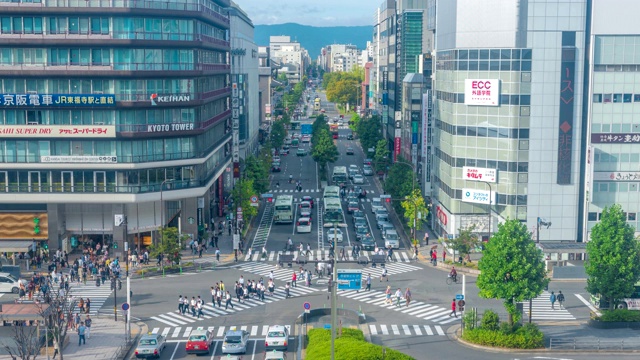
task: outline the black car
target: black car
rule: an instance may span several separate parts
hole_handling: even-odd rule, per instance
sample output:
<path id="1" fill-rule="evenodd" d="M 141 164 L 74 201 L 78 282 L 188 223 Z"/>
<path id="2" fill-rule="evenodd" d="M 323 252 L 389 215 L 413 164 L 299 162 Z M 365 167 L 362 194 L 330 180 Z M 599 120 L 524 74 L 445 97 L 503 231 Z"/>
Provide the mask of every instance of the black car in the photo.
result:
<path id="1" fill-rule="evenodd" d="M 370 235 L 366 235 L 361 238 L 361 244 L 362 248 L 366 251 L 371 251 L 375 250 L 376 244 L 372 236 Z"/>
<path id="2" fill-rule="evenodd" d="M 271 167 L 271 171 L 274 172 L 281 172 L 281 168 L 280 165 L 274 165 Z"/>
<path id="3" fill-rule="evenodd" d="M 353 140 L 354 138 L 353 134 L 348 134 L 347 136 L 347 140 Z"/>
<path id="4" fill-rule="evenodd" d="M 349 155 L 354 155 L 354 149 L 352 147 L 348 147 L 346 150 L 346 154 Z"/>

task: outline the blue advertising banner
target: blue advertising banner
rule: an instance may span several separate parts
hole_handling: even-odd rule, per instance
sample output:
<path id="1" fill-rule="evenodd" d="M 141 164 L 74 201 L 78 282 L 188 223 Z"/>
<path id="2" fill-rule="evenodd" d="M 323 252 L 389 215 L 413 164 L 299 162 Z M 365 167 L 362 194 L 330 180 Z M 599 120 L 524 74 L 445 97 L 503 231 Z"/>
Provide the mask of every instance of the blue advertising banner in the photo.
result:
<path id="1" fill-rule="evenodd" d="M 344 269 L 337 269 L 337 282 L 338 290 L 361 290 L 362 275 L 362 270 Z"/>
<path id="2" fill-rule="evenodd" d="M 115 106 L 116 102 L 115 95 L 111 94 L 0 94 L 0 107 L 65 107 L 78 106 L 95 107 L 93 106 L 106 107 Z"/>

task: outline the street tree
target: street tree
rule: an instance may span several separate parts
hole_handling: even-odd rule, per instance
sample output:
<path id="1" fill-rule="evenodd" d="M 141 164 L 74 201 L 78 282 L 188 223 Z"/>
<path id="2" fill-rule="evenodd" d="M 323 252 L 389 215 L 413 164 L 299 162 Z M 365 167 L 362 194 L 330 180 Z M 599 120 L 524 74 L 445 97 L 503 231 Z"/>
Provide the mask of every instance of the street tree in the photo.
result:
<path id="1" fill-rule="evenodd" d="M 470 254 L 472 250 L 476 249 L 480 244 L 480 240 L 478 236 L 474 233 L 475 225 L 465 228 L 459 228 L 458 235 L 452 238 L 445 238 L 443 241 L 448 248 L 454 250 L 454 259 L 457 252 L 461 257 L 465 257 L 468 259 Z"/>
<path id="2" fill-rule="evenodd" d="M 383 139 L 382 134 L 382 129 L 380 119 L 380 117 L 376 116 L 372 116 L 372 117 L 361 119 L 356 130 L 362 147 L 365 151 L 370 148 L 377 146 L 378 141 Z"/>
<path id="3" fill-rule="evenodd" d="M 234 186 L 231 194 L 235 207 L 241 207 L 243 212 L 244 217 L 250 218 L 257 215 L 257 207 L 253 207 L 250 202 L 251 196 L 255 195 L 258 196 L 254 188 L 254 184 L 253 180 L 247 179 L 239 179 Z"/>
<path id="4" fill-rule="evenodd" d="M 404 212 L 403 214 L 409 228 L 411 228 L 413 240 L 412 243 L 416 244 L 416 231 L 422 229 L 422 220 L 427 218 L 428 211 L 421 189 L 416 188 L 401 203 Z"/>
<path id="5" fill-rule="evenodd" d="M 389 155 L 388 144 L 386 139 L 382 139 L 377 142 L 375 148 L 374 163 L 375 171 L 377 172 L 382 171 L 386 171 L 388 165 L 389 159 Z"/>
<path id="6" fill-rule="evenodd" d="M 285 137 L 286 137 L 286 132 L 283 120 L 278 120 L 273 123 L 271 130 L 270 138 L 272 146 L 276 149 L 280 149 L 283 146 Z"/>
<path id="7" fill-rule="evenodd" d="M 588 276 L 587 283 L 587 291 L 592 294 L 600 294 L 602 300 L 609 303 L 609 309 L 613 309 L 619 299 L 629 297 L 634 291 L 634 286 L 640 277 L 640 245 L 634 237 L 634 228 L 626 222 L 626 215 L 620 205 L 616 204 L 603 209 L 601 219 L 593 228 L 591 232 L 591 240 L 587 244 L 587 252 L 588 256 L 585 266 L 585 270 Z"/>
<path id="8" fill-rule="evenodd" d="M 480 297 L 498 299 L 502 300 L 509 315 L 508 321 L 511 325 L 520 318 L 521 314 L 517 311 L 516 304 L 523 301 L 533 299 L 541 294 L 548 282 L 542 253 L 536 246 L 525 224 L 515 219 L 508 219 L 505 223 L 499 224 L 497 232 L 492 235 L 478 264 L 480 272 L 477 281 Z"/>
<path id="9" fill-rule="evenodd" d="M 11 329 L 10 334 L 3 343 L 2 347 L 12 360 L 31 360 L 36 359 L 44 345 L 41 343 L 39 335 L 39 327 L 34 324 L 30 325 L 25 323 L 23 324 L 10 326 Z"/>
<path id="10" fill-rule="evenodd" d="M 160 230 L 160 240 L 155 244 L 149 245 L 149 253 L 151 257 L 156 258 L 161 255 L 172 264 L 178 265 L 181 260 L 181 252 L 189 238 L 187 234 L 179 234 L 177 227 L 167 227 Z"/>
<path id="11" fill-rule="evenodd" d="M 361 118 L 358 114 L 354 113 L 355 114 L 352 114 L 350 119 L 348 123 L 349 127 L 353 132 L 357 132 L 358 127 L 361 120 Z"/>
<path id="12" fill-rule="evenodd" d="M 384 182 L 384 190 L 394 198 L 404 198 L 412 192 L 414 186 L 417 182 L 412 168 L 404 164 L 406 162 L 402 156 L 398 156 L 397 161 L 390 167 L 386 178 Z"/>
<path id="13" fill-rule="evenodd" d="M 320 167 L 320 171 L 324 174 L 326 170 L 326 165 L 331 162 L 335 162 L 338 157 L 338 150 L 331 137 L 326 129 L 322 129 L 317 135 L 315 140 L 312 146 L 312 155 L 313 159 L 317 162 Z"/>
<path id="14" fill-rule="evenodd" d="M 245 159 L 244 169 L 244 173 L 245 178 L 252 181 L 254 189 L 256 194 L 261 194 L 267 192 L 269 188 L 267 179 L 269 178 L 270 161 L 262 161 L 255 156 L 251 155 Z"/>

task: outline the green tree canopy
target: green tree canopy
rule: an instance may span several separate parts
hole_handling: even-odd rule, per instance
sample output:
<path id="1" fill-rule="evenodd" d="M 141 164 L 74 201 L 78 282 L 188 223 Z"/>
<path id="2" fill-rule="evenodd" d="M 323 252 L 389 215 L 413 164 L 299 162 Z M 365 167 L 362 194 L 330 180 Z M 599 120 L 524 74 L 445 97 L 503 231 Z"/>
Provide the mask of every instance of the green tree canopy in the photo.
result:
<path id="1" fill-rule="evenodd" d="M 323 173 L 325 171 L 327 163 L 336 161 L 338 157 L 338 152 L 337 148 L 332 139 L 329 133 L 326 129 L 323 129 L 317 134 L 316 139 L 312 145 L 312 155 L 313 159 L 317 162 L 320 167 L 320 169 Z"/>
<path id="2" fill-rule="evenodd" d="M 272 146 L 276 149 L 280 149 L 283 146 L 286 135 L 286 131 L 284 123 L 282 120 L 278 120 L 273 123 L 271 130 L 270 138 Z"/>
<path id="3" fill-rule="evenodd" d="M 245 173 L 245 178 L 252 181 L 254 189 L 256 194 L 261 194 L 267 192 L 269 188 L 269 184 L 268 182 L 270 166 L 270 161 L 265 158 L 262 160 L 255 156 L 251 155 L 245 159 L 244 169 Z"/>
<path id="4" fill-rule="evenodd" d="M 591 241 L 587 243 L 587 250 L 588 258 L 585 265 L 585 269 L 588 276 L 587 283 L 587 291 L 592 294 L 598 294 L 609 303 L 609 308 L 613 309 L 617 300 L 630 296 L 634 291 L 634 286 L 640 277 L 640 247 L 638 242 L 634 237 L 634 229 L 626 221 L 626 215 L 620 205 L 615 204 L 602 210 L 601 220 L 593 228 L 591 234 Z"/>
<path id="5" fill-rule="evenodd" d="M 379 141 L 383 139 L 382 134 L 382 128 L 381 124 L 380 117 L 376 116 L 371 116 L 373 117 L 362 119 L 358 124 L 356 130 L 362 147 L 365 152 L 370 148 L 375 147 Z"/>
<path id="6" fill-rule="evenodd" d="M 408 226 L 412 229 L 413 241 L 417 240 L 416 239 L 416 230 L 421 229 L 422 225 L 422 220 L 425 219 L 428 213 L 424 198 L 420 189 L 416 188 L 401 203 L 401 205 L 404 211 L 404 216 Z M 415 227 L 414 224 L 414 219 L 415 221 Z"/>
<path id="7" fill-rule="evenodd" d="M 390 156 L 388 148 L 388 144 L 386 139 L 382 139 L 377 142 L 375 147 L 374 164 L 375 171 L 386 171 L 387 167 L 389 163 L 389 156 Z M 366 152 L 367 150 L 362 149 Z"/>
<path id="8" fill-rule="evenodd" d="M 460 228 L 458 231 L 458 235 L 453 238 L 445 238 L 444 241 L 447 247 L 452 249 L 461 256 L 468 256 L 472 250 L 476 249 L 480 244 L 480 240 L 478 236 L 474 233 L 475 225 L 473 225 L 467 228 Z"/>
<path id="9" fill-rule="evenodd" d="M 258 196 L 254 188 L 254 184 L 253 180 L 247 179 L 239 179 L 234 186 L 231 194 L 233 201 L 234 205 L 242 207 L 243 211 L 243 216 L 248 217 L 252 217 L 257 215 L 257 207 L 251 206 L 250 198 L 254 195 Z"/>
<path id="10" fill-rule="evenodd" d="M 361 118 L 358 114 L 354 113 L 351 116 L 350 120 L 348 121 L 349 127 L 353 132 L 357 132 L 358 127 L 361 120 Z"/>
<path id="11" fill-rule="evenodd" d="M 478 264 L 478 268 L 481 272 L 477 280 L 477 285 L 480 290 L 479 295 L 483 298 L 501 299 L 509 315 L 509 323 L 513 324 L 514 320 L 519 319 L 521 315 L 516 308 L 516 303 L 535 298 L 541 294 L 548 282 L 542 253 L 536 246 L 525 224 L 517 220 L 510 219 L 498 226 L 498 231 L 492 235 Z"/>
<path id="12" fill-rule="evenodd" d="M 180 235 L 177 228 L 173 227 L 167 227 L 160 230 L 160 240 L 155 244 L 149 245 L 149 253 L 151 257 L 156 258 L 161 254 L 171 263 L 177 265 L 180 263 L 181 257 L 181 251 L 184 247 L 187 240 L 188 236 L 184 234 Z"/>

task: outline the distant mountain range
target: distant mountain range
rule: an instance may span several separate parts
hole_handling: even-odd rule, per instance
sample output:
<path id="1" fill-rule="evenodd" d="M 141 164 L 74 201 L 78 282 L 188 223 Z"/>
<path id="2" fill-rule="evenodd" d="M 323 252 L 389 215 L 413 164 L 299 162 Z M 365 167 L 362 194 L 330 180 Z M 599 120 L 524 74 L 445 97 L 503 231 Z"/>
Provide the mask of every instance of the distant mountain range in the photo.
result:
<path id="1" fill-rule="evenodd" d="M 372 40 L 373 26 L 345 26 L 317 27 L 304 25 L 293 23 L 284 23 L 286 24 L 266 25 L 255 25 L 255 41 L 260 46 L 268 46 L 270 36 L 276 36 L 283 35 L 290 36 L 292 40 L 300 42 L 302 47 L 308 50 L 312 60 L 316 60 L 320 53 L 321 48 L 333 44 L 354 44 L 361 50 L 366 49 L 366 42 Z"/>

